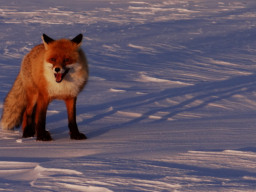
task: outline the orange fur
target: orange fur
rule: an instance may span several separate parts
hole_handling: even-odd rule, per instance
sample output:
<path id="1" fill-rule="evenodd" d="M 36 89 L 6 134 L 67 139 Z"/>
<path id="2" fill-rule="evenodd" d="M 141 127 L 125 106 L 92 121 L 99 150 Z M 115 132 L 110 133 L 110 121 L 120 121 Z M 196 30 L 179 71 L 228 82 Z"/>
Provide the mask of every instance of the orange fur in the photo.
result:
<path id="1" fill-rule="evenodd" d="M 60 99 L 65 101 L 67 107 L 69 123 L 70 135 L 71 139 L 84 139 L 87 137 L 78 131 L 75 114 L 75 107 L 77 95 L 81 92 L 87 81 L 88 77 L 88 69 L 86 57 L 80 47 L 82 39 L 82 35 L 81 34 L 71 40 L 66 39 L 54 40 L 43 34 L 43 44 L 36 46 L 24 57 L 19 75 L 16 80 L 4 103 L 4 110 L 1 122 L 3 128 L 7 129 L 11 129 L 18 124 L 18 117 L 23 116 L 23 121 L 22 125 L 23 131 L 23 137 L 27 137 L 35 135 L 37 136 L 37 140 L 50 140 L 52 139 L 48 131 L 45 130 L 45 124 L 47 108 L 50 102 L 54 99 Z M 17 112 L 14 109 L 14 103 L 18 101 L 24 103 Z M 7 119 L 13 114 L 11 113 L 18 113 L 17 118 L 12 120 L 13 122 Z M 23 85 L 20 88 L 15 87 L 19 84 Z M 21 93 L 22 97 L 18 95 Z"/>

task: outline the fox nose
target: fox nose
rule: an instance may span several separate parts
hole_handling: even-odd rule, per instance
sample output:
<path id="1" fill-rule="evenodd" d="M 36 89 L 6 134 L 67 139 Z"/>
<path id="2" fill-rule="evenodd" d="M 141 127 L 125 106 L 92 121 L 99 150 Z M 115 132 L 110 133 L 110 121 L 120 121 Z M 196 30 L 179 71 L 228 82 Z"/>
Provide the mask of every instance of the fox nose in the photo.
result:
<path id="1" fill-rule="evenodd" d="M 58 72 L 56 73 L 60 72 L 60 68 L 56 67 L 58 68 L 55 68 L 55 72 Z"/>

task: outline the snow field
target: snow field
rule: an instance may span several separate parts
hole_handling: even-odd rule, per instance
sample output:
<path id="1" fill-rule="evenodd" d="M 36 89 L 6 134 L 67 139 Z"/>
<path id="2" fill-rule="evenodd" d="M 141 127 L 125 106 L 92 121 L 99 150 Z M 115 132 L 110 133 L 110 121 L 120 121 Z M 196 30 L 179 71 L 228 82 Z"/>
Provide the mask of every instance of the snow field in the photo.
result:
<path id="1" fill-rule="evenodd" d="M 49 107 L 47 117 L 47 128 L 52 134 L 54 142 L 36 142 L 34 138 L 22 139 L 20 129 L 12 131 L 0 131 L 0 190 L 7 191 L 133 191 L 254 191 L 256 178 L 255 117 L 256 98 L 255 63 L 255 8 L 256 4 L 253 0 L 241 1 L 222 0 L 218 1 L 203 0 L 121 1 L 117 0 L 71 1 L 54 2 L 47 0 L 41 3 L 30 0 L 21 1 L 1 1 L 0 17 L 0 102 L 4 99 L 17 75 L 22 57 L 35 45 L 41 43 L 41 34 L 45 33 L 54 38 L 71 38 L 80 33 L 84 34 L 83 48 L 87 54 L 90 66 L 90 79 L 88 85 L 78 98 L 77 119 L 80 130 L 90 138 L 85 141 L 71 141 L 68 136 L 66 113 L 64 103 L 56 100 Z"/>

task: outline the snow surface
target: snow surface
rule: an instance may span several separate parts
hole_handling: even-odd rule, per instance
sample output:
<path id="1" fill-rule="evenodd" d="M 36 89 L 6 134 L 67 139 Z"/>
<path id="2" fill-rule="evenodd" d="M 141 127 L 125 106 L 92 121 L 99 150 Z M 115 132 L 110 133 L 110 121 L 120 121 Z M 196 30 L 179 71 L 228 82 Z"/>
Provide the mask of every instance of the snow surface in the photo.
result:
<path id="1" fill-rule="evenodd" d="M 41 34 L 45 33 L 54 38 L 71 38 L 80 33 L 84 34 L 83 48 L 87 54 L 90 66 L 90 78 L 88 86 L 78 97 L 77 119 L 80 130 L 90 138 L 85 141 L 74 141 L 69 139 L 65 106 L 62 101 L 55 101 L 49 107 L 47 119 L 47 128 L 52 134 L 54 142 L 36 142 L 34 138 L 22 139 L 20 129 L 13 131 L 0 131 L 0 191 L 80 191 L 93 192 L 126 191 L 130 192 L 159 191 L 254 191 L 256 187 L 256 130 L 255 126 L 256 92 L 256 36 L 256 0 L 142 0 L 138 1 L 106 0 L 65 0 L 59 1 L 45 0 L 41 2 L 32 0 L 0 0 L 0 109 L 4 99 L 17 75 L 22 57 L 35 45 L 41 43 Z"/>

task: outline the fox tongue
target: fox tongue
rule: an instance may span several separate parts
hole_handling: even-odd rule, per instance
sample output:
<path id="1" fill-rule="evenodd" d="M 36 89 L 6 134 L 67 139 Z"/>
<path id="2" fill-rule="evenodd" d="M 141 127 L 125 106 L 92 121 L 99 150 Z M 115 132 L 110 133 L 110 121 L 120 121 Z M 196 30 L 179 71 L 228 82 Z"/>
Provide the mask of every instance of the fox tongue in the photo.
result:
<path id="1" fill-rule="evenodd" d="M 54 74 L 56 79 L 56 82 L 59 83 L 61 82 L 69 71 L 71 69 L 66 69 L 64 73 L 56 73 Z"/>
<path id="2" fill-rule="evenodd" d="M 62 80 L 62 75 L 64 74 L 60 73 L 57 73 L 55 74 L 56 82 L 61 82 Z"/>

